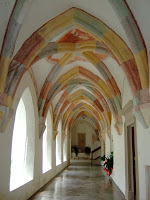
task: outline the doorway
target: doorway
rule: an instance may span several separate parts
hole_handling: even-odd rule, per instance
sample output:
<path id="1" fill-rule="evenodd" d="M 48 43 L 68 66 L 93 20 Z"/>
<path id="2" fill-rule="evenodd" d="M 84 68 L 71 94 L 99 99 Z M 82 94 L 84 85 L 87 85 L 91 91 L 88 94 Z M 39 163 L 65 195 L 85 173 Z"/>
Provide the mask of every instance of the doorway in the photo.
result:
<path id="1" fill-rule="evenodd" d="M 137 145 L 136 126 L 136 120 L 132 112 L 133 106 L 134 108 L 133 102 L 131 99 L 122 109 L 120 112 L 121 115 L 125 116 L 125 124 L 124 122 L 125 131 L 125 173 L 126 185 L 125 194 L 126 200 L 139 200 L 139 188 L 138 169 L 138 156 Z"/>
<path id="2" fill-rule="evenodd" d="M 127 126 L 127 133 L 126 144 L 127 149 L 126 154 L 127 152 L 126 160 L 127 158 L 126 173 L 126 181 L 127 195 L 127 199 L 130 200 L 137 200 L 137 159 L 136 142 L 136 135 L 135 128 L 134 124 L 130 124 L 132 125 Z"/>

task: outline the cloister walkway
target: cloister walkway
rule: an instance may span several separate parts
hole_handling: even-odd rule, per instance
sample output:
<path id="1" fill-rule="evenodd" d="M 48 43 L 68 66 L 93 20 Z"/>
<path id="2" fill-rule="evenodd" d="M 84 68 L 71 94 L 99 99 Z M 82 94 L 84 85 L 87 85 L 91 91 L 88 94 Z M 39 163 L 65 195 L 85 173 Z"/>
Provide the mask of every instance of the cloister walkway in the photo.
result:
<path id="1" fill-rule="evenodd" d="M 39 191 L 33 196 L 28 200 L 125 200 L 124 196 L 120 190 L 116 185 L 115 183 L 110 181 L 108 177 L 106 175 L 101 166 L 92 166 L 91 167 L 89 163 L 72 163 L 69 167 L 48 183 Z"/>

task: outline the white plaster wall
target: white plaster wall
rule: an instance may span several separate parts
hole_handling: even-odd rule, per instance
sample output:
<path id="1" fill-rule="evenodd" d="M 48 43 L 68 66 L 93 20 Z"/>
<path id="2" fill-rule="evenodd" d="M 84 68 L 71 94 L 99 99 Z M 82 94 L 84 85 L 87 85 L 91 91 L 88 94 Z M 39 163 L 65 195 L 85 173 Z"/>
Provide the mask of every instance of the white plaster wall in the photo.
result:
<path id="1" fill-rule="evenodd" d="M 130 87 L 129 83 L 126 77 L 123 77 L 125 78 L 121 81 L 123 82 L 121 91 L 122 99 L 122 109 L 129 101 L 130 100 L 134 99 L 133 98 Z"/>
<path id="2" fill-rule="evenodd" d="M 81 122 L 83 123 L 77 122 L 78 123 L 74 126 L 73 127 L 71 131 L 71 143 L 72 147 L 74 145 L 78 145 L 78 133 L 86 133 L 86 146 L 90 147 L 91 149 L 91 151 L 95 149 L 100 146 L 100 142 L 99 141 L 95 141 L 93 145 L 92 140 L 92 134 L 96 134 L 95 133 L 94 129 L 88 126 L 87 123 Z M 94 153 L 93 158 L 95 158 L 101 155 L 101 153 L 102 152 L 98 151 Z M 86 155 L 83 152 L 82 157 Z M 81 158 L 81 155 L 80 156 Z"/>
<path id="3" fill-rule="evenodd" d="M 139 199 L 142 200 L 147 200 L 148 196 L 147 174 L 146 170 L 146 166 L 150 166 L 150 157 L 149 155 L 150 151 L 150 147 L 149 143 L 150 139 L 150 128 L 146 129 L 145 130 L 137 119 L 136 122 L 137 142 L 138 159 L 138 163 L 139 181 Z M 116 131 L 113 126 L 111 126 L 112 136 L 113 134 L 114 160 L 114 169 L 112 175 L 112 177 L 115 182 L 124 194 L 125 194 L 125 147 L 124 130 L 124 128 L 121 136 L 118 135 Z M 123 107 L 131 98 L 131 92 L 128 86 L 128 83 L 126 79 L 124 81 L 124 88 L 122 91 L 123 103 Z M 109 144 L 109 139 L 107 135 L 106 138 L 106 156 L 110 149 Z M 112 117 L 112 123 L 113 124 L 114 119 Z M 124 121 L 124 116 L 123 118 L 123 123 Z"/>
<path id="4" fill-rule="evenodd" d="M 104 64 L 107 66 L 116 82 L 120 90 L 121 91 L 123 87 L 123 83 L 122 79 L 123 80 L 125 76 L 124 70 L 123 72 L 122 66 L 121 68 L 116 61 L 111 57 L 106 58 L 108 59 L 103 60 Z"/>
<path id="5" fill-rule="evenodd" d="M 37 83 L 38 93 L 39 94 L 40 94 L 42 87 L 49 73 L 52 68 L 53 65 L 52 64 L 47 62 L 47 61 L 44 60 L 46 59 L 41 59 L 41 60 L 37 62 L 33 65 L 32 64 L 32 69 Z"/>
<path id="6" fill-rule="evenodd" d="M 55 143 L 54 139 L 52 142 L 53 144 L 52 165 L 52 170 L 49 171 L 44 174 L 42 174 L 42 138 L 39 139 L 39 133 L 38 126 L 39 128 L 38 120 L 38 116 L 37 99 L 35 91 L 34 86 L 31 79 L 29 74 L 27 73 L 26 72 L 21 81 L 18 89 L 15 96 L 13 106 L 14 110 L 16 110 L 19 101 L 21 96 L 25 89 L 25 88 L 29 87 L 30 91 L 31 91 L 32 99 L 34 103 L 35 121 L 35 149 L 34 170 L 34 175 L 33 180 L 27 183 L 15 190 L 9 193 L 10 166 L 11 158 L 11 146 L 13 127 L 15 115 L 15 111 L 8 125 L 6 132 L 5 134 L 0 133 L 0 186 L 0 199 L 3 200 L 20 200 L 18 199 L 24 200 L 28 199 L 28 198 L 44 185 L 67 166 L 67 162 L 65 162 L 60 165 L 56 167 L 55 160 Z"/>
<path id="7" fill-rule="evenodd" d="M 114 150 L 113 152 L 114 158 L 114 162 L 113 171 L 112 175 L 111 175 L 115 183 L 116 183 L 123 193 L 124 195 L 125 193 L 125 151 L 124 134 L 124 129 L 122 135 L 118 135 L 118 134 L 113 126 L 114 119 L 112 116 L 112 124 L 111 128 L 113 136 L 113 146 Z"/>
<path id="8" fill-rule="evenodd" d="M 101 154 L 101 149 L 93 153 L 93 159 L 95 159 L 100 156 L 104 156 L 102 155 Z M 93 150 L 99 147 L 100 145 L 101 147 L 101 145 L 100 141 L 95 141 L 93 145 L 92 146 L 92 150 Z M 99 164 L 100 162 L 100 157 L 99 159 L 94 161 L 95 162 Z"/>
<path id="9" fill-rule="evenodd" d="M 76 124 L 73 128 L 71 132 L 72 136 L 72 145 L 78 145 L 78 133 L 86 133 L 86 146 L 93 148 L 92 147 L 92 134 L 93 134 L 95 133 L 93 129 L 89 127 L 86 123 L 80 123 L 80 122 Z"/>
<path id="10" fill-rule="evenodd" d="M 142 125 L 137 121 L 136 122 L 137 139 L 138 157 L 138 162 L 139 180 L 139 194 L 140 200 L 147 200 L 148 198 L 148 192 L 147 177 L 146 166 L 150 166 L 150 128 L 146 129 L 143 129 Z"/>
<path id="11" fill-rule="evenodd" d="M 19 33 L 17 41 L 15 48 L 14 55 L 17 52 L 25 40 L 34 32 L 44 24 L 48 21 L 60 14 L 68 9 L 72 7 L 76 7 L 82 9 L 100 19 L 116 32 L 128 43 L 128 40 L 120 23 L 115 13 L 110 4 L 107 0 L 103 1 L 95 0 L 91 1 L 83 0 L 82 1 L 78 0 L 74 1 L 75 0 L 57 0 L 53 1 L 45 0 L 32 0 L 31 4 L 30 5 L 30 9 L 28 9 L 28 12 L 23 22 L 23 24 Z"/>
<path id="12" fill-rule="evenodd" d="M 107 134 L 106 133 L 105 142 L 105 156 L 110 155 L 110 140 Z"/>
<path id="13" fill-rule="evenodd" d="M 148 0 L 141 0 L 143 1 L 139 0 L 134 1 L 132 0 L 127 0 L 127 4 L 128 3 L 133 14 L 139 27 L 145 41 L 147 48 L 148 52 L 148 56 L 150 60 L 150 19 L 149 21 L 150 15 L 150 11 L 149 13 L 150 5 L 150 1 Z"/>
<path id="14" fill-rule="evenodd" d="M 10 15 L 12 11 L 13 7 L 15 3 L 15 0 L 0 0 L 0 20 L 1 18 L 0 23 L 0 48 L 1 50 L 1 46 L 3 41 L 4 35 L 6 30 Z"/>

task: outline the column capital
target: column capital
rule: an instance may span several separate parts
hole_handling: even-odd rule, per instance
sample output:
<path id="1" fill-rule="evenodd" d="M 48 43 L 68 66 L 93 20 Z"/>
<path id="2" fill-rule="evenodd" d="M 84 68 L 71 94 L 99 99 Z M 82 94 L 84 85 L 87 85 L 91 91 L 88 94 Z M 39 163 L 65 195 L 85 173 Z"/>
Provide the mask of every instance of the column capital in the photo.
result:
<path id="1" fill-rule="evenodd" d="M 58 133 L 58 131 L 54 130 L 53 131 L 53 139 L 55 140 Z"/>
<path id="2" fill-rule="evenodd" d="M 40 117 L 39 120 L 39 136 L 40 138 L 43 134 L 46 128 L 45 122 L 45 118 L 44 117 Z"/>
<path id="3" fill-rule="evenodd" d="M 4 133 L 6 129 L 10 119 L 12 116 L 14 112 L 13 108 L 12 110 L 12 105 L 13 101 L 12 97 L 7 95 L 8 94 L 2 93 L 0 91 L 0 132 L 3 133 Z"/>

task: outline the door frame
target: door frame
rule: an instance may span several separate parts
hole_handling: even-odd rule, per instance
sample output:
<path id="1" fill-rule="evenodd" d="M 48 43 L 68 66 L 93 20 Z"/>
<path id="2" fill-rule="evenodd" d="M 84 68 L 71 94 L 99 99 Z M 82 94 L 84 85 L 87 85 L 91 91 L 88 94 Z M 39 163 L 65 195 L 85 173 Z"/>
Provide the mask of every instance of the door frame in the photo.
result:
<path id="1" fill-rule="evenodd" d="M 133 102 L 131 99 L 123 108 L 120 113 L 121 115 L 125 116 L 124 128 L 125 150 L 125 177 L 126 183 L 125 194 L 125 198 L 128 200 L 133 200 L 134 198 L 134 187 L 133 174 L 132 149 L 131 151 L 132 145 L 132 138 L 131 127 L 134 127 L 134 132 L 135 158 L 136 182 L 136 200 L 139 200 L 139 186 L 138 167 L 138 157 L 137 144 L 137 140 L 136 123 L 136 119 L 132 113 L 133 106 Z"/>

